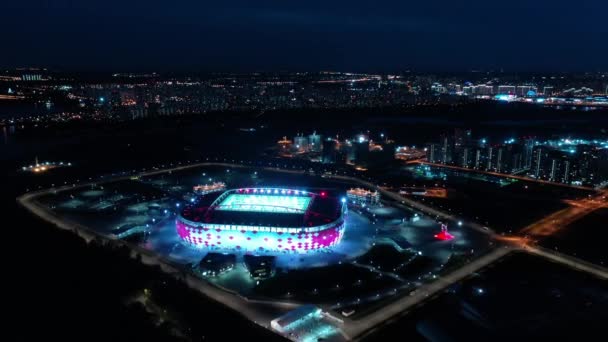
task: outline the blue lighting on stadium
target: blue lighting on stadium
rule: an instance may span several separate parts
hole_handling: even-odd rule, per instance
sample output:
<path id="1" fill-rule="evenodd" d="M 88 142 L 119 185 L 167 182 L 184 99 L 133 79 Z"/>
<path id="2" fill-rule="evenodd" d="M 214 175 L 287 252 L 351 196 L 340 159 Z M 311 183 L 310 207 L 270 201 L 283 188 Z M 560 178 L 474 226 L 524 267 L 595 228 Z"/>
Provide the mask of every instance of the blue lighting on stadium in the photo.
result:
<path id="1" fill-rule="evenodd" d="M 340 203 L 340 199 L 329 197 L 324 191 L 318 195 L 304 191 L 276 188 L 259 188 L 257 194 L 254 188 L 241 188 L 226 191 L 208 207 L 197 208 L 188 206 L 179 214 L 176 223 L 176 230 L 181 239 L 198 248 L 223 248 L 262 253 L 288 252 L 293 253 L 305 253 L 327 248 L 339 243 L 344 231 L 343 207 Z M 256 213 L 264 213 L 264 220 L 270 220 L 273 214 L 283 222 L 278 226 L 271 221 L 266 225 L 265 221 L 249 223 L 239 223 L 239 217 L 252 216 Z M 205 210 L 205 222 L 199 218 L 200 210 Z M 237 224 L 225 221 L 225 217 L 237 219 Z M 286 222 L 285 218 L 296 218 L 296 222 Z M 299 220 L 300 215 L 307 221 L 302 224 Z M 292 195 L 297 192 L 302 195 Z M 306 214 L 310 211 L 312 215 Z"/>

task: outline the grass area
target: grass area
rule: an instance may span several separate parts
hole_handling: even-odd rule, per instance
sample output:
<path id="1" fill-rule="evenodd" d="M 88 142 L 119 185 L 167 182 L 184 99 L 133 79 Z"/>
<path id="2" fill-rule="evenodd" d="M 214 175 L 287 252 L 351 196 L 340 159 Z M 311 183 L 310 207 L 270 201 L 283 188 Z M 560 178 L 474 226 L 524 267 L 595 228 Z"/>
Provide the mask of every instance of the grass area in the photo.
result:
<path id="1" fill-rule="evenodd" d="M 343 298 L 348 298 L 368 295 L 399 284 L 397 280 L 351 264 L 340 264 L 332 266 L 299 270 L 294 270 L 278 274 L 274 277 L 261 282 L 254 290 L 255 294 L 266 297 L 279 298 L 287 298 L 300 301 L 321 302 L 335 302 Z"/>
<path id="2" fill-rule="evenodd" d="M 383 271 L 393 272 L 397 269 L 405 265 L 414 257 L 415 253 L 411 251 L 407 251 L 399 252 L 394 246 L 382 244 L 373 246 L 368 252 L 356 259 L 356 262 L 363 265 L 368 265 Z"/>
<path id="3" fill-rule="evenodd" d="M 604 333 L 608 301 L 605 282 L 596 277 L 540 257 L 521 252 L 514 252 L 492 265 L 461 281 L 423 305 L 377 329 L 363 341 L 382 341 L 403 340 L 404 335 L 410 340 L 445 340 L 448 335 L 453 341 L 559 341 L 574 334 L 583 340 L 595 340 Z"/>
<path id="4" fill-rule="evenodd" d="M 608 222 L 608 208 L 602 208 L 595 211 L 563 228 L 540 242 L 541 246 L 560 252 L 568 254 L 605 267 L 608 265 L 608 255 L 605 242 L 608 238 L 608 231 L 606 228 L 606 222 Z"/>
<path id="5" fill-rule="evenodd" d="M 563 203 L 559 197 L 545 196 L 532 193 L 528 195 L 524 192 L 514 191 L 507 191 L 517 183 L 498 189 L 492 189 L 473 187 L 463 191 L 453 191 L 457 195 L 447 198 L 425 198 L 423 202 L 439 209 L 467 217 L 476 222 L 487 225 L 500 232 L 516 231 L 555 211 L 565 208 L 567 204 Z"/>
<path id="6" fill-rule="evenodd" d="M 425 198 L 415 197 L 414 199 L 428 205 L 449 213 L 460 216 L 490 227 L 499 232 L 515 232 L 549 214 L 567 206 L 562 200 L 584 198 L 594 191 L 523 180 L 511 181 L 504 177 L 481 175 L 472 172 L 456 171 L 445 168 L 431 167 L 432 172 L 445 175 L 435 179 L 422 178 L 407 172 L 403 172 L 385 176 L 387 182 L 396 186 L 409 185 L 446 188 L 449 192 L 449 198 Z"/>
<path id="7" fill-rule="evenodd" d="M 452 253 L 446 262 L 443 266 L 440 273 L 445 274 L 457 269 L 461 267 L 469 262 L 473 259 L 473 255 L 469 253 Z"/>
<path id="8" fill-rule="evenodd" d="M 416 255 L 412 260 L 403 267 L 399 268 L 396 272 L 398 275 L 404 278 L 409 279 L 420 276 L 422 274 L 431 270 L 434 264 L 434 259 L 427 256 L 421 255 Z"/>

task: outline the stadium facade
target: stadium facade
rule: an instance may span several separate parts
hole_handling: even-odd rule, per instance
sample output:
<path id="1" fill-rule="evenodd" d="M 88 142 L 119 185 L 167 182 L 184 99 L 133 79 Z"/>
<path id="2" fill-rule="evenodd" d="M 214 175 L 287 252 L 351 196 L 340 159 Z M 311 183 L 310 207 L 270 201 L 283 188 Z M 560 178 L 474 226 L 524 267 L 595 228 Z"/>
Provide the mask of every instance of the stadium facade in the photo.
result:
<path id="1" fill-rule="evenodd" d="M 176 220 L 177 233 L 184 242 L 197 248 L 225 249 L 245 252 L 268 253 L 284 252 L 293 253 L 306 253 L 331 247 L 339 243 L 344 233 L 345 225 L 346 201 L 322 191 L 318 193 L 300 190 L 268 187 L 270 188 L 242 188 L 207 194 L 198 198 L 197 202 L 185 208 Z"/>

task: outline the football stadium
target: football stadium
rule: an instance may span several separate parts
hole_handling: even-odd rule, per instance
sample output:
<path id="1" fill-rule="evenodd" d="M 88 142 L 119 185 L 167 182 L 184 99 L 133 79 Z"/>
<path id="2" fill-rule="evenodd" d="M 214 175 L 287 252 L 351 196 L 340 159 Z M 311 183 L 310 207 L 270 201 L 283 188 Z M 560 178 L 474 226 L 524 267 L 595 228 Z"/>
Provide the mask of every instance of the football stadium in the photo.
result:
<path id="1" fill-rule="evenodd" d="M 224 249 L 246 252 L 267 253 L 271 254 L 276 252 L 293 253 L 306 253 L 326 249 L 339 243 L 344 233 L 344 216 L 346 212 L 346 200 L 332 195 L 324 191 L 318 192 L 281 188 L 240 188 L 225 191 L 209 193 L 197 198 L 193 204 L 183 209 L 176 221 L 176 229 L 181 239 L 189 245 L 199 248 Z"/>

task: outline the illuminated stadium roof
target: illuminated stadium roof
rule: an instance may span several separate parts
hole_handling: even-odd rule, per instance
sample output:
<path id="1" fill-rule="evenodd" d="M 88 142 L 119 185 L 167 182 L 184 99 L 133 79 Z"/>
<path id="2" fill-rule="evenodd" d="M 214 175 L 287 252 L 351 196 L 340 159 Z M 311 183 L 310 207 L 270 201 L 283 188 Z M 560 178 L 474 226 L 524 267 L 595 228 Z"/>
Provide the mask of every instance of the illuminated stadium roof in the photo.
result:
<path id="1" fill-rule="evenodd" d="M 301 227 L 321 225 L 331 222 L 340 217 L 342 204 L 337 198 L 328 195 L 324 192 L 315 193 L 299 190 L 276 188 L 245 188 L 226 191 L 220 194 L 211 194 L 202 196 L 198 202 L 184 209 L 181 216 L 188 221 L 206 223 L 292 227 Z"/>
<path id="2" fill-rule="evenodd" d="M 312 198 L 307 196 L 272 195 L 241 194 L 230 194 L 220 202 L 216 210 L 233 211 L 260 212 L 287 213 L 301 213 L 305 212 L 309 205 Z"/>

